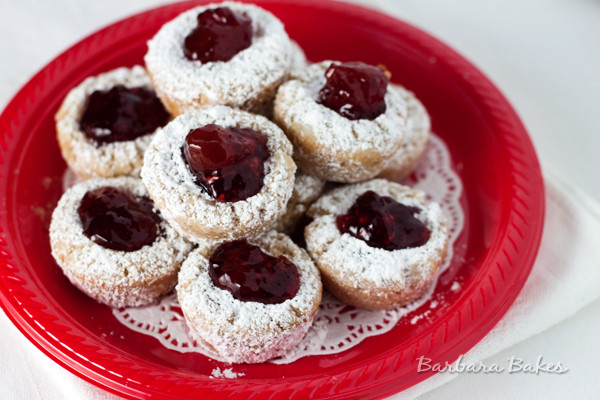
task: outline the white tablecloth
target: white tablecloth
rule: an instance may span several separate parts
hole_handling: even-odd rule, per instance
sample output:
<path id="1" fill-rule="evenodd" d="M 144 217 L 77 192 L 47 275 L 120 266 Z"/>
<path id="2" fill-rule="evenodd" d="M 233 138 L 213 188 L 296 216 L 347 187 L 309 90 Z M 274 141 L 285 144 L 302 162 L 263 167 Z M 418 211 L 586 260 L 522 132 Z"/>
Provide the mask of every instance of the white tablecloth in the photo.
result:
<path id="1" fill-rule="evenodd" d="M 600 170 L 600 159 L 596 154 L 600 146 L 600 80 L 597 75 L 600 70 L 600 2 L 593 0 L 558 0 L 494 1 L 458 0 L 448 2 L 429 0 L 364 0 L 360 2 L 400 17 L 436 35 L 475 63 L 500 87 L 521 116 L 531 135 L 544 168 L 558 173 L 568 183 L 576 186 L 596 199 L 600 199 L 600 185 L 594 172 Z M 600 398 L 596 377 L 600 367 L 600 342 L 596 339 L 600 326 L 600 301 L 595 301 L 552 327 L 552 310 L 540 317 L 537 309 L 530 310 L 531 325 L 545 328 L 543 332 L 493 355 L 500 348 L 504 348 L 536 332 L 529 329 L 504 332 L 501 345 L 489 346 L 485 340 L 474 357 L 487 357 L 483 363 L 506 365 L 509 358 L 514 356 L 533 363 L 540 354 L 548 362 L 560 362 L 570 370 L 564 374 L 455 374 L 448 383 L 448 373 L 397 397 L 404 398 L 420 394 L 438 384 L 442 386 L 423 395 L 425 399 L 470 398 Z M 18 89 L 33 74 L 61 51 L 88 34 L 118 19 L 164 2 L 159 0 L 98 1 L 58 0 L 43 2 L 35 0 L 0 0 L 0 107 L 4 106 Z M 0 312 L 0 357 L 3 361 L 0 371 L 0 397 L 10 399 L 111 398 L 108 394 L 96 389 L 62 369 L 44 356 L 20 335 Z M 592 300 L 593 292 L 571 298 L 571 306 L 556 310 L 556 316 L 566 317 Z M 576 248 L 578 263 L 600 263 L 595 251 Z M 569 204 L 580 204 L 580 197 L 567 198 Z M 559 192 L 565 188 L 559 181 L 557 188 Z"/>

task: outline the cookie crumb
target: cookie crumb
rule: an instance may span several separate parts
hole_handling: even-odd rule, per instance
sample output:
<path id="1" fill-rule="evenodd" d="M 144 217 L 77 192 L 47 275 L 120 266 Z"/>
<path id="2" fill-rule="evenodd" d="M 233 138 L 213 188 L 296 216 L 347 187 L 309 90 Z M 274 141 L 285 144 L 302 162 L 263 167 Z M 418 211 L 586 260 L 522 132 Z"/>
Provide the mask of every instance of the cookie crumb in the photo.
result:
<path id="1" fill-rule="evenodd" d="M 211 379 L 217 378 L 236 379 L 239 377 L 245 376 L 245 374 L 243 373 L 238 373 L 234 372 L 232 368 L 229 368 L 221 370 L 221 369 L 217 367 L 217 368 L 213 369 L 210 376 Z"/>
<path id="2" fill-rule="evenodd" d="M 451 291 L 456 292 L 461 289 L 461 284 L 459 282 L 455 281 L 452 285 L 450 289 Z"/>

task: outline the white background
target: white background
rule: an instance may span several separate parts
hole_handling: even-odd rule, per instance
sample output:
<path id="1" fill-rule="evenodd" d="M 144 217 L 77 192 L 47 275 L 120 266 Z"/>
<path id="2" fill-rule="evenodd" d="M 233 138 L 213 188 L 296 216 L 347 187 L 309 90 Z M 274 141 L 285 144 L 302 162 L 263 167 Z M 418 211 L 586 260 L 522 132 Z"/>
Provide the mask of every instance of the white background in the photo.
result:
<path id="1" fill-rule="evenodd" d="M 600 185 L 597 173 L 600 167 L 600 0 L 528 0 L 524 1 L 428 0 L 362 0 L 364 4 L 384 10 L 426 30 L 449 44 L 473 62 L 503 91 L 522 118 L 533 140 L 544 168 L 555 172 L 599 200 Z M 513 355 L 531 362 L 541 355 L 549 362 L 560 362 L 571 370 L 563 375 L 496 374 L 484 375 L 462 375 L 443 387 L 425 395 L 426 399 L 522 398 L 526 395 L 547 398 L 600 398 L 597 376 L 600 371 L 600 302 L 596 301 L 573 317 L 487 361 L 507 365 L 507 359 Z M 0 0 L 0 108 L 4 107 L 19 87 L 56 55 L 85 36 L 106 25 L 131 14 L 165 2 L 153 0 L 112 0 L 92 1 L 70 0 Z M 11 399 L 45 398 L 43 393 L 32 393 L 28 385 L 1 375 L 0 380 L 0 397 Z M 0 332 L 0 350 L 18 347 L 30 352 L 32 347 L 13 327 L 2 324 L 8 331 Z"/>

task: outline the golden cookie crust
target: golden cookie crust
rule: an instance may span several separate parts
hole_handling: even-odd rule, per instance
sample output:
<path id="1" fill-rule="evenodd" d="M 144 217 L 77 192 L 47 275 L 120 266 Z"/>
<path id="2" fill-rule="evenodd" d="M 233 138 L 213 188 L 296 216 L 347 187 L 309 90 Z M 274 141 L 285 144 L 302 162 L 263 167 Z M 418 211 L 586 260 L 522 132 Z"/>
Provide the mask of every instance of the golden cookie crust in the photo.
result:
<path id="1" fill-rule="evenodd" d="M 312 202 L 317 199 L 325 186 L 326 182 L 297 168 L 293 191 L 284 211 L 270 228 L 283 233 L 290 234 L 300 219 L 305 213 Z"/>
<path id="2" fill-rule="evenodd" d="M 160 226 L 162 232 L 151 245 L 147 245 L 135 251 L 129 252 L 107 249 L 97 244 L 84 235 L 77 209 L 84 195 L 89 191 L 105 186 L 109 186 L 124 190 L 139 196 L 149 196 L 140 179 L 129 177 L 88 180 L 77 184 L 64 193 L 53 213 L 50 228 L 50 240 L 53 257 L 71 282 L 82 291 L 99 302 L 115 307 L 137 306 L 149 303 L 173 288 L 176 282 L 179 268 L 192 246 L 163 221 Z"/>
<path id="3" fill-rule="evenodd" d="M 291 78 L 279 88 L 274 105 L 274 118 L 290 139 L 294 146 L 294 158 L 300 168 L 324 180 L 346 183 L 361 181 L 372 178 L 381 172 L 390 158 L 401 147 L 404 136 L 407 109 L 404 99 L 394 85 L 389 85 L 385 96 L 386 111 L 373 120 L 362 119 L 351 121 L 317 102 L 318 94 L 326 81 L 324 74 L 333 61 L 324 61 L 311 65 L 302 71 L 292 73 Z"/>
<path id="4" fill-rule="evenodd" d="M 141 175 L 150 195 L 166 220 L 183 236 L 194 242 L 228 240 L 257 236 L 266 231 L 284 210 L 293 190 L 296 166 L 291 157 L 292 149 L 291 145 L 281 130 L 273 123 L 261 116 L 223 106 L 211 106 L 187 112 L 174 119 L 157 134 L 146 153 Z M 244 200 L 235 202 L 217 202 L 202 190 L 197 184 L 182 154 L 181 150 L 189 131 L 210 124 L 215 124 L 226 127 L 251 128 L 267 136 L 267 146 L 271 155 L 265 163 L 265 174 L 263 187 L 258 193 Z"/>
<path id="5" fill-rule="evenodd" d="M 307 249 L 321 273 L 325 287 L 341 300 L 356 307 L 373 310 L 390 309 L 402 306 L 419 298 L 430 285 L 445 256 L 448 240 L 447 221 L 438 203 L 425 201 L 425 193 L 402 185 L 381 179 L 376 179 L 335 189 L 323 196 L 310 207 L 307 214 L 315 219 L 305 229 Z M 365 242 L 347 233 L 340 234 L 335 221 L 336 216 L 346 213 L 360 195 L 371 189 L 380 195 L 389 196 L 404 204 L 419 207 L 422 211 L 416 216 L 432 231 L 429 240 L 420 247 L 390 251 L 372 247 Z"/>
<path id="6" fill-rule="evenodd" d="M 87 99 L 95 90 L 106 91 L 117 85 L 123 85 L 130 88 L 141 87 L 154 90 L 152 83 L 145 70 L 140 66 L 135 66 L 131 68 L 120 68 L 86 79 L 68 93 L 55 116 L 57 137 L 58 142 L 62 155 L 70 169 L 81 179 L 99 178 L 107 178 L 119 176 L 132 176 L 139 177 L 145 151 L 152 139 L 154 133 L 142 136 L 130 141 L 99 144 L 92 139 L 88 138 L 80 128 L 79 123 L 84 112 Z"/>
<path id="7" fill-rule="evenodd" d="M 408 107 L 407 125 L 405 139 L 400 149 L 393 155 L 379 177 L 398 182 L 402 181 L 415 167 L 425 150 L 431 129 L 431 124 L 429 116 L 426 109 L 416 96 L 411 92 L 397 85 L 398 90 L 402 92 Z"/>
<path id="8" fill-rule="evenodd" d="M 265 252 L 275 257 L 283 255 L 297 266 L 300 277 L 300 288 L 295 297 L 278 304 L 264 304 L 256 302 L 246 302 L 235 299 L 230 292 L 219 288 L 213 284 L 208 272 L 208 260 L 218 244 L 205 242 L 192 252 L 183 265 L 179 275 L 179 282 L 176 289 L 179 302 L 187 322 L 192 332 L 229 362 L 236 363 L 258 363 L 282 355 L 290 348 L 300 342 L 311 325 L 321 300 L 322 286 L 318 270 L 307 253 L 296 245 L 285 234 L 270 231 L 254 239 L 248 239 L 249 243 L 259 246 Z"/>
<path id="9" fill-rule="evenodd" d="M 175 116 L 197 107 L 220 104 L 238 108 L 257 113 L 263 113 L 270 106 L 279 85 L 286 80 L 291 66 L 295 50 L 281 22 L 268 11 L 253 5 L 234 2 L 226 2 L 196 7 L 183 13 L 164 25 L 148 43 L 148 51 L 144 58 L 147 69 L 158 94 L 168 110 Z M 251 17 L 254 34 L 251 46 L 241 51 L 227 62 L 209 62 L 191 61 L 186 59 L 183 52 L 183 45 L 185 38 L 197 25 L 197 15 L 206 10 L 222 6 L 229 7 L 232 11 Z"/>

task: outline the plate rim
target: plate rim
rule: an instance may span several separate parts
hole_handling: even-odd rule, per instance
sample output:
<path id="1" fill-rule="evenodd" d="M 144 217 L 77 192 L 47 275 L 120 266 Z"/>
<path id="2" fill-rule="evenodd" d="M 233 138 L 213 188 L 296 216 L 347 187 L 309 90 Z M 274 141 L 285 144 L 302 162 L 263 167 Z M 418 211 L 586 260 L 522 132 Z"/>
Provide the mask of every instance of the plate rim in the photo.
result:
<path id="1" fill-rule="evenodd" d="M 510 104 L 502 94 L 480 70 L 458 53 L 438 39 L 403 21 L 382 12 L 354 4 L 335 1 L 303 0 L 293 4 L 331 12 L 358 15 L 364 20 L 390 30 L 401 30 L 413 44 L 439 55 L 454 70 L 466 70 L 470 72 L 469 80 L 463 79 L 462 83 L 470 86 L 489 109 L 503 117 L 501 121 L 506 127 L 500 140 L 504 140 L 507 147 L 517 149 L 522 153 L 515 158 L 522 167 L 526 167 L 530 176 L 512 170 L 515 192 L 513 205 L 527 215 L 535 215 L 534 222 L 526 236 L 530 245 L 522 249 L 506 246 L 507 241 L 525 242 L 519 235 L 513 219 L 502 233 L 504 246 L 494 250 L 504 252 L 504 264 L 500 264 L 500 260 L 490 260 L 494 252 L 490 249 L 482 263 L 495 262 L 501 271 L 503 266 L 514 267 L 514 260 L 518 260 L 519 268 L 510 272 L 517 289 L 493 309 L 495 317 L 478 326 L 470 335 L 480 337 L 458 352 L 446 352 L 447 359 L 454 360 L 467 351 L 483 338 L 504 315 L 519 293 L 533 265 L 541 239 L 544 211 L 544 192 L 541 171 L 532 143 L 523 125 Z M 26 309 L 20 306 L 11 288 L 6 286 L 6 279 L 10 279 L 12 284 L 19 285 L 19 266 L 15 264 L 13 256 L 5 250 L 10 239 L 7 227 L 0 225 L 0 305 L 10 320 L 35 346 L 60 365 L 81 378 L 115 394 L 131 397 L 166 394 L 155 390 L 149 393 L 146 386 L 133 387 L 131 382 L 120 382 L 104 367 L 104 373 L 83 361 L 77 351 L 57 348 L 56 344 L 49 340 L 48 332 L 33 323 L 36 318 L 28 319 Z M 399 375 L 380 372 L 387 365 L 397 367 L 401 365 L 406 354 L 398 354 L 393 349 L 378 355 L 369 365 L 326 377 L 317 374 L 284 379 L 273 384 L 273 379 L 211 380 L 207 377 L 198 377 L 196 381 L 209 382 L 213 388 L 204 394 L 216 391 L 239 392 L 241 382 L 254 384 L 254 390 L 265 390 L 265 398 L 275 394 L 295 383 L 314 388 L 326 386 L 333 380 L 347 379 L 355 375 L 351 387 L 345 387 L 344 395 L 363 393 L 367 389 L 365 376 L 378 376 L 386 380 L 371 383 L 385 386 L 386 390 L 378 392 L 377 397 L 394 394 L 400 386 L 392 383 Z M 127 25 L 144 21 L 147 17 L 157 18 L 164 9 L 185 9 L 211 2 L 202 0 L 179 2 L 153 8 L 119 20 L 87 36 L 63 52 L 47 64 L 24 85 L 8 104 L 0 116 L 1 140 L 5 142 L 12 131 L 12 127 L 23 113 L 23 108 L 45 84 L 49 70 L 58 68 L 62 62 L 76 54 L 81 54 L 91 42 L 112 37 Z M 470 307 L 472 314 L 477 290 L 483 290 L 474 280 L 461 295 L 470 301 L 456 302 L 443 316 L 447 325 L 450 321 L 450 317 L 460 315 Z M 413 358 L 417 353 L 419 343 L 434 340 L 434 325 L 415 336 Z M 285 0 L 257 0 L 251 2 L 269 8 L 269 4 L 282 4 Z M 433 374 L 421 374 L 409 387 Z M 7 195 L 6 186 L 0 188 L 0 197 L 4 201 Z M 296 388 L 290 395 L 302 396 L 302 388 Z M 6 145 L 0 151 L 2 157 L 6 156 Z M 173 375 L 190 375 L 182 372 Z M 11 164 L 5 160 L 0 163 Z M 536 189 L 527 191 L 528 187 Z"/>

